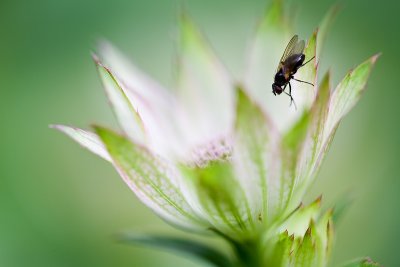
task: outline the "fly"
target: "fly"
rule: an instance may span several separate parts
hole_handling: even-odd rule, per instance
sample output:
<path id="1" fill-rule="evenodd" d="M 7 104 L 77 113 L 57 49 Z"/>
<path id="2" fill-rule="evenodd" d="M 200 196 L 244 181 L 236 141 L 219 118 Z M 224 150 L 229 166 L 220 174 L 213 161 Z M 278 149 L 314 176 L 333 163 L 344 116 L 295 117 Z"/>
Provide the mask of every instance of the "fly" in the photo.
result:
<path id="1" fill-rule="evenodd" d="M 315 57 L 313 57 L 304 63 L 305 59 L 305 54 L 303 54 L 304 50 L 305 44 L 304 40 L 299 40 L 298 35 L 294 35 L 289 42 L 281 58 L 274 78 L 274 82 L 272 85 L 272 91 L 274 95 L 279 95 L 283 92 L 289 96 L 291 100 L 290 104 L 294 103 L 295 107 L 296 107 L 294 100 L 291 93 L 291 86 L 290 81 L 292 79 L 299 82 L 306 83 L 314 86 L 312 83 L 294 78 L 294 74 L 298 71 L 298 69 L 304 66 L 311 61 Z M 289 93 L 285 92 L 287 85 L 289 85 Z"/>

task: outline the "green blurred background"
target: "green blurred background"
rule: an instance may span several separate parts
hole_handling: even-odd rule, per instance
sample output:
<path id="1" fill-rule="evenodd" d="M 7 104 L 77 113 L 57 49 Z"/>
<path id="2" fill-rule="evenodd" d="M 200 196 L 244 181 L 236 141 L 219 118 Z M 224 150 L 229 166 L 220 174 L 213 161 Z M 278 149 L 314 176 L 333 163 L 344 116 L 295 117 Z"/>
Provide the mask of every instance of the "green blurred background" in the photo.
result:
<path id="1" fill-rule="evenodd" d="M 1 122 L 0 157 L 0 266 L 73 266 L 77 267 L 130 266 L 201 266 L 167 253 L 117 244 L 112 237 L 117 231 L 133 229 L 146 232 L 169 233 L 174 231 L 138 202 L 109 164 L 82 149 L 64 136 L 48 128 L 48 124 L 58 122 L 84 127 L 94 122 L 115 126 L 113 117 L 103 92 L 89 53 L 98 38 L 106 37 L 132 57 L 139 66 L 166 85 L 172 85 L 171 63 L 175 54 L 176 18 L 181 2 L 164 0 L 106 1 L 51 0 L 25 1 L 1 0 L 0 5 L 0 115 Z M 337 229 L 337 240 L 332 263 L 337 263 L 359 256 L 369 256 L 387 266 L 398 266 L 400 230 L 399 196 L 400 181 L 398 176 L 400 145 L 398 70 L 400 31 L 398 13 L 400 1 L 367 2 L 362 0 L 342 1 L 342 9 L 331 31 L 323 55 L 323 70 L 331 65 L 336 83 L 346 71 L 376 52 L 383 52 L 369 83 L 368 90 L 360 103 L 342 124 L 316 184 L 309 195 L 310 200 L 323 192 L 326 205 L 333 203 L 350 189 L 356 200 Z M 244 50 L 256 23 L 268 3 L 263 0 L 201 0 L 186 0 L 185 4 L 197 23 L 207 34 L 215 49 L 234 74 L 239 75 L 243 65 Z M 304 37 L 309 36 L 324 14 L 335 1 L 291 1 L 297 10 L 297 32 Z"/>

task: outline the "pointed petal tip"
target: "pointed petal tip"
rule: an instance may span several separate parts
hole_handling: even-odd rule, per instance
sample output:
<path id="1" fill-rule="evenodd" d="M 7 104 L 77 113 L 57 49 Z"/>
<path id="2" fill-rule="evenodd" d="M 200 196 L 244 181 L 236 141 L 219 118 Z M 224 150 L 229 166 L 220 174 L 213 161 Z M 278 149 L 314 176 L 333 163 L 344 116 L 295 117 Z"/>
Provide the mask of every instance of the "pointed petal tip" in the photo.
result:
<path id="1" fill-rule="evenodd" d="M 72 126 L 60 124 L 50 124 L 47 126 L 51 129 L 54 129 L 65 133 L 69 130 L 67 129 L 80 130 L 79 128 Z"/>
<path id="2" fill-rule="evenodd" d="M 103 140 L 104 136 L 105 136 L 110 134 L 116 136 L 121 136 L 120 134 L 113 130 L 107 127 L 99 125 L 100 124 L 91 124 L 90 126 L 99 137 L 102 142 L 105 140 Z"/>
<path id="3" fill-rule="evenodd" d="M 100 69 L 104 69 L 107 73 L 113 76 L 114 76 L 109 68 L 105 66 L 103 62 L 102 62 L 100 58 L 96 53 L 92 52 L 91 55 L 94 62 L 98 70 Z"/>
<path id="4" fill-rule="evenodd" d="M 332 22 L 341 10 L 342 10 L 343 6 L 341 3 L 336 3 L 332 5 L 329 9 L 326 15 Z"/>
<path id="5" fill-rule="evenodd" d="M 87 149 L 93 153 L 108 161 L 112 161 L 110 157 L 102 142 L 97 134 L 90 131 L 84 130 L 76 127 L 58 124 L 52 124 L 48 126 L 52 129 L 55 129 L 65 134 L 75 141 L 83 147 Z"/>
<path id="6" fill-rule="evenodd" d="M 304 238 L 307 237 L 311 237 L 312 232 L 312 228 L 311 225 L 307 228 L 307 229 L 305 233 Z M 309 223 L 311 224 L 311 222 Z"/>
<path id="7" fill-rule="evenodd" d="M 107 132 L 109 132 L 117 134 L 115 131 L 108 128 L 104 126 L 100 125 L 96 123 L 92 123 L 94 124 L 90 124 L 90 126 L 94 131 L 94 132 L 100 136 L 100 134 Z"/>
<path id="8" fill-rule="evenodd" d="M 286 236 L 289 236 L 289 233 L 287 229 L 282 233 Z"/>
<path id="9" fill-rule="evenodd" d="M 315 203 L 320 204 L 321 204 L 323 195 L 321 195 L 323 194 L 319 195 L 315 201 Z"/>
<path id="10" fill-rule="evenodd" d="M 376 61 L 381 57 L 382 53 L 383 52 L 378 52 L 380 53 L 377 53 L 371 57 L 371 61 L 374 65 Z"/>
<path id="11" fill-rule="evenodd" d="M 57 131 L 60 126 L 59 124 L 50 124 L 47 126 L 51 129 L 56 129 Z"/>
<path id="12" fill-rule="evenodd" d="M 90 53 L 93 60 L 96 65 L 102 65 L 102 64 L 98 55 L 93 51 L 90 52 Z"/>

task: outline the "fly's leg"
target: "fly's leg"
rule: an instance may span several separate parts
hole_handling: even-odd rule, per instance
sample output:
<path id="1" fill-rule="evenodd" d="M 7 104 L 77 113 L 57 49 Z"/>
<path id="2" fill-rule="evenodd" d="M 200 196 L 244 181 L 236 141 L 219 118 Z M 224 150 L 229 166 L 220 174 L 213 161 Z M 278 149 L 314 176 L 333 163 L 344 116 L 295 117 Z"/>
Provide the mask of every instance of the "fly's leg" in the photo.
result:
<path id="1" fill-rule="evenodd" d="M 289 93 L 285 92 L 285 94 L 287 94 L 290 98 L 291 100 L 290 105 L 291 107 L 292 103 L 294 104 L 296 111 L 297 109 L 297 107 L 295 102 L 292 96 L 291 91 L 291 85 L 289 81 L 288 85 L 289 83 Z"/>
<path id="2" fill-rule="evenodd" d="M 291 78 L 296 81 L 308 84 L 313 86 L 315 85 L 311 83 L 306 81 L 299 80 L 295 78 L 292 76 Z"/>
<path id="3" fill-rule="evenodd" d="M 300 67 L 303 67 L 304 66 L 315 58 L 315 56 L 314 56 L 306 62 L 301 65 Z"/>
<path id="4" fill-rule="evenodd" d="M 292 76 L 291 75 L 291 79 L 295 80 L 296 81 L 308 84 L 313 86 L 315 85 L 311 83 L 306 81 L 299 80 L 295 78 Z M 299 68 L 304 66 L 314 59 L 315 57 L 314 55 L 313 57 L 301 65 Z"/>

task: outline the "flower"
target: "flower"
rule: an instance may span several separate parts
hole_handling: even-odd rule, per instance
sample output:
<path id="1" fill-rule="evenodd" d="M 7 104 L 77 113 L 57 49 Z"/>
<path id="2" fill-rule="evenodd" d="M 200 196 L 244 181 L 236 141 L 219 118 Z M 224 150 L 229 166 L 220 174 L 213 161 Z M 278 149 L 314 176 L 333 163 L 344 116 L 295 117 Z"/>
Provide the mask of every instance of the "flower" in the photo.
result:
<path id="1" fill-rule="evenodd" d="M 111 44 L 103 43 L 99 49 L 99 56 L 93 56 L 107 95 L 123 133 L 119 134 L 100 126 L 93 126 L 94 132 L 61 125 L 53 126 L 68 135 L 83 146 L 111 163 L 126 183 L 141 201 L 167 222 L 182 229 L 198 232 L 212 231 L 230 241 L 236 249 L 239 261 L 249 264 L 250 258 L 254 260 L 254 266 L 326 266 L 332 238 L 332 227 L 331 210 L 320 216 L 320 199 L 306 207 L 299 206 L 306 190 L 312 183 L 341 120 L 358 101 L 378 56 L 373 56 L 348 73 L 333 91 L 329 72 L 319 81 L 317 77 L 323 42 L 334 11 L 330 11 L 318 30 L 309 38 L 304 53 L 307 60 L 316 57 L 314 61 L 300 69 L 296 78 L 314 83 L 315 86 L 293 82 L 293 96 L 297 104 L 297 109 L 289 108 L 288 98 L 273 96 L 270 88 L 274 71 L 291 32 L 284 15 L 280 1 L 276 1 L 269 10 L 259 26 L 249 51 L 246 71 L 241 83 L 236 83 L 187 15 L 182 15 L 180 25 L 180 41 L 181 57 L 177 66 L 178 72 L 177 90 L 173 92 L 165 89 L 130 63 Z"/>

